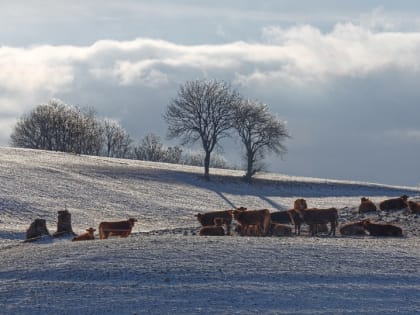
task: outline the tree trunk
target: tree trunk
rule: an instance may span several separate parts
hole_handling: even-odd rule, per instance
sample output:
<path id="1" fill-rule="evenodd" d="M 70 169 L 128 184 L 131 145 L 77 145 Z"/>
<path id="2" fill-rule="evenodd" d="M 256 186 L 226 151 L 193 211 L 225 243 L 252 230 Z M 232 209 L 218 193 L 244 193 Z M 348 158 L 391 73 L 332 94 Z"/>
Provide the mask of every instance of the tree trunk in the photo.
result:
<path id="1" fill-rule="evenodd" d="M 62 210 L 64 211 L 58 211 L 57 231 L 55 232 L 53 236 L 55 237 L 60 236 L 66 234 L 77 235 L 73 232 L 72 228 L 71 219 L 71 214 L 66 210 Z"/>
<path id="2" fill-rule="evenodd" d="M 30 239 L 39 238 L 44 235 L 50 236 L 50 234 L 46 226 L 46 221 L 43 219 L 35 219 L 27 230 L 26 233 L 26 240 Z"/>
<path id="3" fill-rule="evenodd" d="M 206 150 L 205 154 L 204 165 L 205 170 L 204 177 L 206 180 L 210 180 L 209 172 L 210 160 L 210 152 L 207 152 Z"/>
<path id="4" fill-rule="evenodd" d="M 253 155 L 252 152 L 248 151 L 247 154 L 247 170 L 245 176 L 245 180 L 249 182 L 250 182 L 254 173 L 253 167 L 254 163 Z"/>

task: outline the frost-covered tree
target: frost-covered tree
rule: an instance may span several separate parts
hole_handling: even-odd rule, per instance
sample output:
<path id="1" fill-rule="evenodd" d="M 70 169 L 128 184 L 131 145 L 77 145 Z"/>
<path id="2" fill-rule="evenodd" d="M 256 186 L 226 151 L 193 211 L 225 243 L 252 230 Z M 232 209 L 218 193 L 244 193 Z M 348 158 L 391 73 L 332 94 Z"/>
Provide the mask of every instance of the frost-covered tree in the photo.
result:
<path id="1" fill-rule="evenodd" d="M 182 138 L 182 144 L 193 143 L 200 141 L 204 152 L 204 178 L 209 179 L 210 156 L 220 139 L 228 135 L 228 131 L 232 128 L 232 123 L 234 115 L 233 107 L 241 100 L 239 94 L 231 89 L 229 85 L 224 82 L 218 81 L 194 80 L 196 81 L 189 81 L 180 87 L 176 98 L 171 101 L 164 115 L 164 118 L 168 124 L 168 139 L 178 138 Z"/>
<path id="2" fill-rule="evenodd" d="M 129 156 L 128 155 L 132 141 L 128 133 L 117 121 L 110 119 L 104 119 L 102 122 L 102 131 L 104 142 L 105 152 L 106 156 L 111 157 L 125 158 Z"/>
<path id="3" fill-rule="evenodd" d="M 244 157 L 246 162 L 246 173 L 244 177 L 246 180 L 250 181 L 255 173 L 262 169 L 262 165 L 261 161 L 264 159 L 266 154 L 272 152 L 280 155 L 285 154 L 287 150 L 283 142 L 290 137 L 285 123 L 280 120 L 269 112 L 268 106 L 263 103 L 247 100 L 235 105 L 235 111 L 234 126 L 245 149 Z"/>
<path id="4" fill-rule="evenodd" d="M 16 124 L 11 135 L 11 145 L 19 147 L 79 153 L 82 154 L 99 154 L 102 145 L 101 136 L 101 127 L 95 117 L 95 112 L 89 108 L 83 109 L 70 105 L 64 103 L 58 100 L 52 100 L 45 104 L 39 105 L 28 114 L 23 116 Z"/>
<path id="5" fill-rule="evenodd" d="M 147 161 L 163 162 L 165 155 L 165 150 L 160 138 L 157 134 L 149 133 L 143 138 L 141 142 L 138 146 L 134 148 L 134 153 L 137 159 Z"/>

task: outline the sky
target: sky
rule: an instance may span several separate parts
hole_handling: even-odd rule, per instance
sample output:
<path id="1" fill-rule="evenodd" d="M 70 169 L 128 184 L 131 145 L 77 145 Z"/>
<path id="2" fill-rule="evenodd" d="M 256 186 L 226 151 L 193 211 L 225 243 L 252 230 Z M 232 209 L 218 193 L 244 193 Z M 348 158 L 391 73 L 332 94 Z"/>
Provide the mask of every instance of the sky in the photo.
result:
<path id="1" fill-rule="evenodd" d="M 285 142 L 289 152 L 282 158 L 272 155 L 266 160 L 267 170 L 291 175 L 375 182 L 400 185 L 420 185 L 417 171 L 420 155 L 420 3 L 416 1 L 269 1 L 136 1 L 132 0 L 110 1 L 18 1 L 0 1 L 0 147 L 9 145 L 10 134 L 17 120 L 37 106 L 55 98 L 70 104 L 96 108 L 98 116 L 117 119 L 137 142 L 149 132 L 157 134 L 169 145 L 177 143 L 165 140 L 167 128 L 162 115 L 182 84 L 189 80 L 214 79 L 226 81 L 246 98 L 266 103 L 272 113 L 287 124 L 291 138 Z M 229 140 L 222 143 L 224 154 L 232 164 L 241 165 L 241 146 L 238 141 Z"/>

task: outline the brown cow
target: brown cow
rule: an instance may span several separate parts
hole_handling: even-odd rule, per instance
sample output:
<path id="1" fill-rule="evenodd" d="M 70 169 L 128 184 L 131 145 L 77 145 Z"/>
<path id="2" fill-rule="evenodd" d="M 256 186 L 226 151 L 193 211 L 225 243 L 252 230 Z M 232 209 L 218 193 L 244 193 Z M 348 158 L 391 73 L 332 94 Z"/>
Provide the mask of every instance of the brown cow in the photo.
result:
<path id="1" fill-rule="evenodd" d="M 361 199 L 361 203 L 359 206 L 359 213 L 373 212 L 377 211 L 377 208 L 375 204 L 370 200 L 368 198 L 362 197 Z"/>
<path id="2" fill-rule="evenodd" d="M 367 235 L 364 225 L 365 220 L 361 220 L 363 221 L 353 222 L 352 222 L 342 225 L 339 230 L 341 235 L 349 236 L 354 235 Z"/>
<path id="3" fill-rule="evenodd" d="M 97 230 L 91 227 L 85 231 L 87 231 L 87 233 L 82 234 L 73 238 L 72 241 L 79 241 L 90 240 L 94 240 L 94 232 Z"/>
<path id="4" fill-rule="evenodd" d="M 294 224 L 294 220 L 292 214 L 288 211 L 278 211 L 270 213 L 272 223 L 287 224 Z"/>
<path id="5" fill-rule="evenodd" d="M 259 225 L 242 225 L 238 224 L 235 229 L 236 232 L 241 236 L 260 236 L 261 234 L 261 229 Z"/>
<path id="6" fill-rule="evenodd" d="M 403 195 L 403 196 L 396 198 L 386 200 L 382 201 L 379 205 L 380 209 L 384 211 L 391 210 L 400 210 L 406 208 L 407 208 L 407 199 L 410 198 L 406 195 Z"/>
<path id="7" fill-rule="evenodd" d="M 99 233 L 100 239 L 106 239 L 111 235 L 118 235 L 122 237 L 128 237 L 133 227 L 135 222 L 137 222 L 137 220 L 133 218 L 124 221 L 112 222 L 101 222 L 99 225 Z"/>
<path id="8" fill-rule="evenodd" d="M 195 215 L 195 216 L 199 222 L 203 227 L 206 226 L 213 226 L 214 224 L 214 220 L 215 218 L 219 218 L 223 220 L 223 224 L 227 225 L 226 226 L 226 232 L 228 236 L 230 233 L 231 224 L 232 220 L 232 214 L 233 210 L 225 210 L 223 211 L 216 211 L 204 213 L 203 214 L 199 213 Z"/>
<path id="9" fill-rule="evenodd" d="M 307 209 L 307 203 L 305 199 L 299 198 L 294 201 L 294 208 L 289 210 L 290 213 L 293 218 L 293 219 L 295 226 L 295 234 L 300 236 L 300 232 L 301 226 L 304 222 L 301 216 L 299 211 Z"/>
<path id="10" fill-rule="evenodd" d="M 224 236 L 225 234 L 225 232 L 222 226 L 205 226 L 200 229 L 199 234 L 201 236 Z"/>
<path id="11" fill-rule="evenodd" d="M 312 235 L 315 235 L 319 233 L 327 233 L 329 232 L 328 227 L 329 226 L 325 223 L 320 223 L 322 224 L 314 224 L 309 226 L 309 230 Z"/>
<path id="12" fill-rule="evenodd" d="M 270 212 L 266 209 L 258 210 L 241 210 L 244 208 L 239 208 L 233 212 L 233 216 L 238 223 L 242 226 L 254 225 L 258 225 L 261 231 L 260 235 L 267 235 L 270 226 L 271 220 Z"/>
<path id="13" fill-rule="evenodd" d="M 303 210 L 307 209 L 307 203 L 305 199 L 299 198 L 294 201 L 294 208 L 292 209 L 299 210 Z"/>
<path id="14" fill-rule="evenodd" d="M 310 226 L 311 236 L 314 236 L 317 230 L 316 227 L 311 227 L 312 226 L 317 224 L 321 224 L 330 223 L 331 226 L 328 235 L 335 235 L 336 227 L 338 223 L 338 212 L 336 208 L 322 209 L 313 208 L 309 209 L 301 210 L 298 211 L 300 215 L 304 222 Z"/>
<path id="15" fill-rule="evenodd" d="M 283 224 L 273 223 L 270 226 L 270 235 L 275 236 L 291 236 L 292 234 L 292 228 L 289 226 Z"/>
<path id="16" fill-rule="evenodd" d="M 372 223 L 368 220 L 364 220 L 364 228 L 370 232 L 368 233 L 372 236 L 380 236 L 397 237 L 401 237 L 403 236 L 403 232 L 401 228 L 395 225 L 391 224 L 382 224 Z"/>
<path id="17" fill-rule="evenodd" d="M 416 202 L 410 200 L 409 202 L 408 200 L 408 207 L 411 213 L 418 214 L 420 213 L 420 203 Z"/>

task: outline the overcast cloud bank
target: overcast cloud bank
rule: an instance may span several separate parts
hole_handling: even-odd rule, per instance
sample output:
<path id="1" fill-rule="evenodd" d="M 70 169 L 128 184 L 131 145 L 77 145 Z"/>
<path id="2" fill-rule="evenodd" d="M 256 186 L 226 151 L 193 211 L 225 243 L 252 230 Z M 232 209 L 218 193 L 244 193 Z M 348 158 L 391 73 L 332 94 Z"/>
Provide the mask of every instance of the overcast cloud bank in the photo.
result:
<path id="1" fill-rule="evenodd" d="M 126 41 L 100 40 L 89 46 L 65 45 L 61 46 L 37 45 L 22 47 L 0 46 L 0 145 L 6 145 L 12 128 L 17 118 L 37 105 L 53 98 L 60 98 L 69 103 L 93 106 L 102 115 L 119 119 L 135 138 L 141 138 L 152 124 L 163 136 L 165 127 L 160 117 L 171 98 L 175 96 L 178 86 L 187 80 L 205 77 L 229 81 L 246 96 L 268 103 L 273 111 L 288 120 L 293 138 L 290 142 L 289 164 L 282 162 L 281 168 L 293 172 L 304 172 L 295 175 L 320 176 L 316 169 L 329 171 L 324 176 L 339 177 L 347 175 L 340 172 L 347 163 L 346 158 L 355 161 L 351 153 L 345 154 L 340 147 L 356 150 L 378 141 L 394 141 L 397 146 L 418 142 L 420 131 L 413 117 L 405 119 L 401 112 L 406 116 L 415 106 L 418 94 L 417 87 L 413 84 L 419 74 L 420 32 L 404 32 L 380 29 L 374 24 L 337 23 L 330 31 L 324 32 L 319 28 L 311 25 L 302 25 L 285 28 L 274 26 L 264 27 L 259 41 L 238 41 L 220 44 L 187 45 L 159 39 L 141 38 Z M 327 145 L 334 144 L 337 151 L 343 153 L 338 162 L 322 165 Z M 314 146 L 320 151 L 313 155 L 313 165 L 305 170 L 302 155 L 313 151 Z M 368 165 L 390 150 L 383 147 L 365 160 Z M 380 176 L 371 176 L 363 180 L 390 180 Z M 387 163 L 383 169 L 387 169 L 395 157 L 391 154 Z M 394 182 L 400 184 L 409 179 L 400 178 Z M 380 119 L 370 122 L 371 118 L 383 115 Z M 417 184 L 410 179 L 406 184 Z M 342 119 L 349 118 L 350 124 Z"/>

